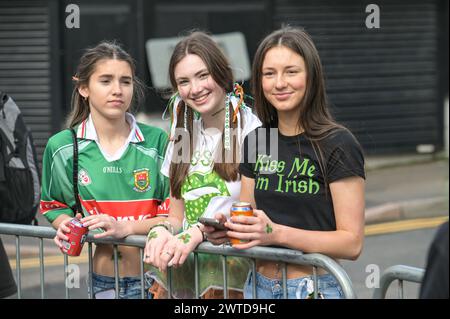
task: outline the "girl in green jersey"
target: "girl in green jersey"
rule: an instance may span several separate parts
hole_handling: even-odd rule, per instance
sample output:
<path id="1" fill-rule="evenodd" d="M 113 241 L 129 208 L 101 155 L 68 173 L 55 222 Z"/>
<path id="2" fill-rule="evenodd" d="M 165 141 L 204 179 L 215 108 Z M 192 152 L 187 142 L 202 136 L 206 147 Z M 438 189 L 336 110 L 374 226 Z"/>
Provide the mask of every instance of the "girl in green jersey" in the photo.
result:
<path id="1" fill-rule="evenodd" d="M 135 66 L 131 57 L 117 43 L 103 42 L 88 50 L 81 58 L 76 74 L 73 78 L 75 86 L 72 97 L 72 111 L 68 120 L 68 126 L 76 131 L 78 148 L 78 182 L 79 196 L 84 216 L 77 216 L 89 230 L 96 232 L 95 238 L 111 237 L 122 238 L 132 234 L 147 234 L 151 226 L 157 224 L 168 212 L 168 179 L 159 173 L 167 143 L 167 135 L 163 130 L 138 123 L 128 111 L 142 93 L 142 88 L 135 74 Z M 49 139 L 43 158 L 43 167 L 41 211 L 57 230 L 54 241 L 60 248 L 69 230 L 67 224 L 74 216 L 72 208 L 75 204 L 72 181 L 73 167 L 73 142 L 70 130 L 63 130 Z M 91 296 L 98 298 L 141 298 L 141 290 L 139 249 L 135 247 L 119 246 L 119 291 L 115 291 L 113 245 L 97 244 L 93 260 L 92 291 Z M 146 289 L 152 283 L 146 281 Z"/>

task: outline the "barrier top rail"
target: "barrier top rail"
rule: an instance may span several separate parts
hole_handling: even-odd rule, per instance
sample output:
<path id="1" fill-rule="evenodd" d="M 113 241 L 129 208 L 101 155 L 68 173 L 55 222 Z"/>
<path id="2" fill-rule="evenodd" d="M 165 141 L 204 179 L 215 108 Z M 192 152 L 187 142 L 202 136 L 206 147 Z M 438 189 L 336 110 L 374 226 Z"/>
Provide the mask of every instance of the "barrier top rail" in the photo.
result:
<path id="1" fill-rule="evenodd" d="M 386 295 L 388 289 L 391 283 L 395 280 L 406 281 L 418 283 L 421 283 L 424 275 L 425 271 L 424 269 L 403 265 L 396 265 L 388 268 L 384 271 L 382 276 L 380 280 L 380 287 L 375 289 L 373 296 L 373 299 L 384 299 Z"/>
<path id="2" fill-rule="evenodd" d="M 318 267 L 324 269 L 336 278 L 343 291 L 345 298 L 350 299 L 356 298 L 352 283 L 344 269 L 336 261 L 329 257 L 318 253 L 305 254 L 300 251 L 282 248 L 262 247 L 255 247 L 244 250 L 239 250 L 227 245 L 216 246 L 208 242 L 202 242 L 194 252 L 240 257 L 253 258 L 305 265 Z M 53 239 L 57 231 L 50 227 L 23 225 L 0 223 L 0 234 L 29 237 Z M 94 238 L 92 234 L 89 234 L 86 239 L 87 242 L 102 244 L 123 245 L 144 248 L 146 243 L 146 237 L 139 235 L 132 235 L 122 239 L 117 239 L 109 237 L 105 238 Z"/>

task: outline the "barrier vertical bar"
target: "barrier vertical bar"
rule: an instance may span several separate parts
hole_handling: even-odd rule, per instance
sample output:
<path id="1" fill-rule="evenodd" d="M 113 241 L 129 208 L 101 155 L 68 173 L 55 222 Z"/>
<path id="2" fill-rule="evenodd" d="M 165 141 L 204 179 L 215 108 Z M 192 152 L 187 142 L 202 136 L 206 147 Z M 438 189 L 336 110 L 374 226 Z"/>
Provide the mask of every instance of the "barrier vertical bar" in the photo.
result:
<path id="1" fill-rule="evenodd" d="M 314 293 L 314 299 L 318 299 L 318 288 L 317 271 L 317 267 L 315 266 L 313 266 L 313 277 Z"/>
<path id="2" fill-rule="evenodd" d="M 92 248 L 92 244 L 90 241 L 88 244 L 88 262 L 89 272 L 88 276 L 89 278 L 88 282 L 89 286 L 89 299 L 94 299 L 93 284 L 92 279 L 93 281 L 93 267 Z"/>
<path id="3" fill-rule="evenodd" d="M 167 281 L 168 295 L 168 299 L 172 299 L 172 269 L 173 268 L 169 267 L 167 269 Z"/>
<path id="4" fill-rule="evenodd" d="M 16 276 L 18 291 L 17 295 L 18 299 L 21 299 L 22 298 L 21 289 L 21 274 L 20 255 L 20 236 L 16 235 Z"/>
<path id="5" fill-rule="evenodd" d="M 224 299 L 228 299 L 228 289 L 227 272 L 227 260 L 226 255 L 221 255 L 222 259 L 223 277 L 224 286 L 224 290 L 223 295 L 224 293 Z"/>
<path id="6" fill-rule="evenodd" d="M 399 284 L 398 290 L 399 292 L 399 299 L 404 299 L 403 283 L 403 280 L 400 279 L 398 280 Z"/>
<path id="7" fill-rule="evenodd" d="M 64 254 L 64 277 L 65 295 L 65 299 L 69 299 L 69 291 L 67 283 L 67 273 L 68 259 L 68 255 L 66 254 Z"/>
<path id="8" fill-rule="evenodd" d="M 143 248 L 141 248 L 139 249 L 140 255 L 140 262 L 141 286 L 141 299 L 145 299 L 145 288 L 144 273 L 144 269 L 143 252 Z"/>
<path id="9" fill-rule="evenodd" d="M 286 299 L 288 298 L 287 293 L 287 263 L 285 262 L 283 262 L 282 275 L 282 280 L 283 294 L 283 298 Z"/>
<path id="10" fill-rule="evenodd" d="M 254 258 L 251 259 L 252 263 L 252 297 L 253 299 L 257 299 L 256 281 L 257 268 L 256 267 L 256 259 Z"/>
<path id="11" fill-rule="evenodd" d="M 44 253 L 43 238 L 39 238 L 39 251 L 40 269 L 40 283 L 41 295 L 41 299 L 45 299 L 44 285 L 45 281 L 44 274 Z"/>
<path id="12" fill-rule="evenodd" d="M 199 266 L 198 257 L 198 253 L 194 252 L 194 263 L 195 287 L 195 298 L 198 299 L 199 299 L 199 294 L 200 296 L 199 289 L 199 269 L 198 264 Z"/>
<path id="13" fill-rule="evenodd" d="M 113 245 L 114 249 L 114 266 L 115 284 L 115 299 L 119 299 L 119 291 L 120 293 L 119 286 L 119 274 L 118 255 L 118 247 L 117 245 Z"/>

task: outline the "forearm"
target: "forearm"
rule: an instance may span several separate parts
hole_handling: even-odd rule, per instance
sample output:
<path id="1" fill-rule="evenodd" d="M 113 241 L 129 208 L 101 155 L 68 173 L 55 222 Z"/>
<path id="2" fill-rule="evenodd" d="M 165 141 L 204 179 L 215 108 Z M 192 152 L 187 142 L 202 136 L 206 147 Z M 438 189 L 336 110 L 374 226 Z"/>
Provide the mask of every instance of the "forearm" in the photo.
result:
<path id="1" fill-rule="evenodd" d="M 52 222 L 52 226 L 56 229 L 58 229 L 60 224 L 66 220 L 71 219 L 74 217 L 65 214 L 61 214 Z"/>
<path id="2" fill-rule="evenodd" d="M 358 257 L 361 252 L 363 244 L 363 236 L 359 236 L 351 232 L 343 230 L 329 231 L 313 231 L 298 229 L 282 225 L 276 225 L 274 228 L 273 245 L 277 245 L 301 251 L 305 253 L 320 253 L 334 258 L 338 258 L 354 260 Z"/>
<path id="3" fill-rule="evenodd" d="M 139 221 L 123 221 L 118 223 L 122 223 L 126 230 L 126 232 L 125 230 L 126 236 L 133 235 L 147 235 L 150 229 L 150 228 L 167 219 L 167 217 L 154 217 L 152 218 Z"/>
<path id="4" fill-rule="evenodd" d="M 190 236 L 189 240 L 193 240 L 192 241 L 196 248 L 200 243 L 204 242 L 203 241 L 203 235 L 201 231 L 198 226 L 193 226 L 184 232 L 184 234 L 189 234 Z M 178 236 L 180 236 L 179 234 Z"/>
<path id="5" fill-rule="evenodd" d="M 329 184 L 333 203 L 337 231 L 311 231 L 292 228 L 284 226 L 280 226 L 281 230 L 278 232 L 283 235 L 278 237 L 283 246 L 304 251 L 308 253 L 312 252 L 321 253 L 336 258 L 341 258 L 355 260 L 361 252 L 363 246 L 364 234 L 364 180 L 360 177 L 348 177 Z"/>
<path id="6" fill-rule="evenodd" d="M 170 217 L 155 217 L 141 221 L 127 221 L 123 222 L 125 227 L 127 236 L 130 235 L 147 235 L 150 229 L 158 224 L 166 222 L 170 223 L 172 226 L 175 234 L 179 233 L 182 227 L 182 222 L 177 218 L 168 216 Z"/>
<path id="7" fill-rule="evenodd" d="M 179 233 L 182 229 L 183 225 L 184 213 L 184 201 L 171 196 L 170 199 L 169 215 L 168 216 L 165 220 L 172 225 L 175 234 Z"/>
<path id="8" fill-rule="evenodd" d="M 175 216 L 171 216 L 169 215 L 165 220 L 172 225 L 172 226 L 174 230 L 174 234 L 175 234 L 179 233 L 182 229 L 182 227 L 183 221 L 179 219 L 179 218 Z"/>

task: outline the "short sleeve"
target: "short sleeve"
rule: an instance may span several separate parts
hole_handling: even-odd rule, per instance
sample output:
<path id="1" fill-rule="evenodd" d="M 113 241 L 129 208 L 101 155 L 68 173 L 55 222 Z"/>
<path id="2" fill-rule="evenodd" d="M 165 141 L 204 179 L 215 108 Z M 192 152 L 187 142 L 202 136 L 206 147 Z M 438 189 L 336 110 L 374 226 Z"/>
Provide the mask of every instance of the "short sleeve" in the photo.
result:
<path id="1" fill-rule="evenodd" d="M 326 153 L 327 159 L 327 175 L 328 183 L 330 183 L 346 177 L 358 176 L 365 179 L 364 158 L 362 148 L 354 136 L 347 130 L 342 129 L 337 131 L 332 134 L 327 141 Z"/>
<path id="2" fill-rule="evenodd" d="M 67 161 L 61 156 L 62 154 L 61 148 L 56 149 L 53 145 L 52 140 L 50 139 L 43 154 L 42 167 L 42 185 L 40 207 L 40 211 L 51 224 L 59 215 L 66 214 L 64 215 L 74 216 L 73 212 L 71 208 L 75 203 L 75 200 L 73 196 L 73 187 L 66 170 L 66 165 L 71 165 L 72 161 Z"/>
<path id="3" fill-rule="evenodd" d="M 257 151 L 256 142 L 256 130 L 249 133 L 245 138 L 243 144 L 240 163 L 239 168 L 239 173 L 249 178 L 255 179 L 255 174 L 254 170 L 256 161 L 256 149 Z"/>
<path id="4" fill-rule="evenodd" d="M 161 174 L 167 177 L 169 177 L 170 165 L 172 157 L 174 146 L 174 141 L 170 141 L 167 146 L 166 152 L 165 153 L 164 160 L 161 167 Z"/>
<path id="5" fill-rule="evenodd" d="M 158 206 L 156 215 L 158 216 L 162 216 L 167 217 L 169 213 L 170 205 L 170 194 L 169 189 L 170 191 L 169 179 L 166 177 L 164 177 L 164 191 L 163 198 Z"/>

